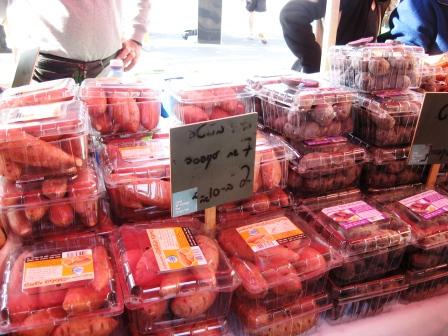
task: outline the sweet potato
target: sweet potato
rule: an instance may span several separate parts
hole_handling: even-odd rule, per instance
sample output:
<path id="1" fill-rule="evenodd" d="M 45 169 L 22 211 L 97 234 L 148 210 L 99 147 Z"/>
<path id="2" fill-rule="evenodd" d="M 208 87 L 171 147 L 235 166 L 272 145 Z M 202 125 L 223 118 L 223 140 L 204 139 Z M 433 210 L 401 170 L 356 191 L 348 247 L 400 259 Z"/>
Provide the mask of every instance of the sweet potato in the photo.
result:
<path id="1" fill-rule="evenodd" d="M 35 195 L 28 195 L 26 196 L 25 197 L 25 215 L 28 220 L 32 222 L 36 222 L 42 219 L 45 215 L 48 209 L 49 208 L 43 204 L 45 204 L 44 202 L 39 196 Z"/>
<path id="2" fill-rule="evenodd" d="M 16 163 L 0 154 L 0 175 L 5 177 L 7 179 L 13 181 L 15 181 L 19 179 L 22 173 L 22 167 L 17 163 Z"/>
<path id="3" fill-rule="evenodd" d="M 45 196 L 50 199 L 59 199 L 64 197 L 67 191 L 67 179 L 64 177 L 60 178 L 50 178 L 45 180 L 42 184 L 42 191 Z"/>
<path id="4" fill-rule="evenodd" d="M 92 186 L 97 186 L 97 180 L 95 171 L 90 168 L 79 170 L 77 177 L 73 179 L 72 183 L 69 187 L 69 195 L 73 200 L 72 204 L 73 208 L 81 217 L 84 225 L 90 227 L 95 226 L 98 221 L 98 203 L 97 199 L 92 199 Z"/>
<path id="5" fill-rule="evenodd" d="M 88 136 L 81 136 L 76 135 L 69 135 L 64 137 L 60 142 L 62 150 L 67 153 L 76 157 L 85 159 L 88 155 Z"/>
<path id="6" fill-rule="evenodd" d="M 88 93 L 91 97 L 82 98 L 87 106 L 93 127 L 98 131 L 103 134 L 110 133 L 112 130 L 112 122 L 110 117 L 107 111 L 107 99 L 106 94 L 102 89 L 98 89 Z"/>
<path id="7" fill-rule="evenodd" d="M 213 304 L 216 298 L 216 292 L 209 291 L 192 294 L 194 295 L 181 297 L 177 297 L 172 301 L 170 306 L 172 311 L 176 316 L 184 318 L 193 318 L 198 316 L 202 314 L 208 310 Z"/>
<path id="8" fill-rule="evenodd" d="M 142 192 L 144 191 L 139 190 L 136 195 L 138 200 L 145 205 L 151 206 L 155 206 L 159 207 L 163 209 L 170 209 L 171 205 L 171 186 L 170 181 L 161 180 L 157 179 L 153 179 L 152 181 L 148 182 L 148 186 L 147 193 Z"/>
<path id="9" fill-rule="evenodd" d="M 160 320 L 167 311 L 168 310 L 168 306 L 169 300 L 161 300 L 163 301 L 158 301 L 144 306 L 139 312 L 141 318 L 144 319 L 146 324 L 151 324 L 155 321 L 156 321 Z"/>
<path id="10" fill-rule="evenodd" d="M 281 183 L 282 177 L 282 168 L 280 163 L 277 159 L 275 154 L 273 150 L 267 150 L 261 154 L 261 166 L 260 168 L 263 184 L 264 187 L 269 190 L 275 187 L 279 187 Z"/>
<path id="11" fill-rule="evenodd" d="M 237 93 L 233 88 L 222 88 L 214 90 L 214 94 L 216 95 L 224 98 L 219 104 L 222 109 L 229 112 L 232 115 L 236 115 L 235 110 L 236 110 L 238 106 Z"/>
<path id="12" fill-rule="evenodd" d="M 78 319 L 75 319 L 65 323 L 55 328 L 51 336 L 108 336 L 118 327 L 118 323 L 114 318 L 105 317 L 97 316 L 99 317 L 94 317 Z"/>
<path id="13" fill-rule="evenodd" d="M 250 296 L 255 297 L 264 296 L 267 292 L 269 287 L 267 282 L 264 278 L 257 266 L 252 263 L 248 261 L 244 261 L 236 257 L 232 257 L 230 260 L 231 264 L 242 281 L 242 286 L 249 295 Z"/>
<path id="14" fill-rule="evenodd" d="M 23 211 L 15 210 L 8 210 L 6 215 L 8 220 L 9 226 L 13 233 L 21 237 L 26 237 L 31 235 L 32 231 L 32 224 L 26 217 Z"/>
<path id="15" fill-rule="evenodd" d="M 67 153 L 55 146 L 30 135 L 20 130 L 12 130 L 10 136 L 12 140 L 7 142 L 0 143 L 0 151 L 2 151 L 4 158 L 17 163 L 38 167 L 64 170 L 74 167 L 80 167 L 83 163 L 82 159 L 73 156 Z"/>
<path id="16" fill-rule="evenodd" d="M 158 272 L 159 268 L 152 248 L 145 251 L 140 259 L 137 264 L 134 276 L 135 283 L 140 286 L 145 287 L 155 286 L 160 282 L 160 278 Z"/>
<path id="17" fill-rule="evenodd" d="M 125 95 L 121 95 L 118 93 L 111 93 L 108 97 L 108 108 L 113 118 L 114 126 L 114 131 L 126 131 L 132 133 L 136 133 L 140 126 L 140 112 L 137 104 L 133 98 L 126 97 Z"/>
<path id="18" fill-rule="evenodd" d="M 231 115 L 222 109 L 218 107 L 214 107 L 212 112 L 209 117 L 210 120 L 220 119 L 225 118 L 230 116 Z"/>
<path id="19" fill-rule="evenodd" d="M 180 107 L 180 114 L 179 118 L 186 124 L 197 123 L 197 122 L 208 121 L 209 117 L 205 111 L 200 107 L 196 106 L 183 105 Z"/>
<path id="20" fill-rule="evenodd" d="M 123 207 L 133 209 L 140 209 L 144 207 L 142 203 L 138 198 L 136 193 L 133 188 L 136 186 L 128 185 L 121 185 L 116 188 L 109 188 L 108 191 L 113 203 L 115 203 Z"/>
<path id="21" fill-rule="evenodd" d="M 94 272 L 95 276 L 90 286 L 97 292 L 100 293 L 108 292 L 109 286 L 109 282 L 112 277 L 112 268 L 107 251 L 104 246 L 98 246 L 93 250 L 93 254 Z"/>
<path id="22" fill-rule="evenodd" d="M 322 254 L 318 252 L 318 251 L 311 247 L 305 247 L 297 251 L 298 257 L 298 261 L 294 265 L 298 272 L 303 273 L 316 273 L 316 275 L 322 274 L 327 271 L 327 264 L 325 259 Z"/>
<path id="23" fill-rule="evenodd" d="M 136 99 L 140 111 L 141 121 L 142 126 L 148 130 L 152 130 L 156 128 L 159 122 L 160 115 L 161 109 L 161 103 L 158 101 L 156 101 L 142 97 Z"/>
<path id="24" fill-rule="evenodd" d="M 66 295 L 67 293 L 67 289 L 60 289 L 48 291 L 48 287 L 44 287 L 39 289 L 39 292 L 37 297 L 38 303 L 39 301 L 39 306 L 41 309 L 48 308 L 60 307 L 63 303 Z"/>
<path id="25" fill-rule="evenodd" d="M 19 332 L 13 335 L 20 336 L 50 336 L 54 326 L 52 322 L 54 318 L 63 318 L 63 313 L 45 310 L 41 310 L 34 313 L 30 315 L 24 320 L 22 324 L 23 328 L 29 327 L 30 329 Z"/>
<path id="26" fill-rule="evenodd" d="M 217 244 L 211 239 L 206 236 L 202 235 L 197 235 L 195 238 L 198 245 L 201 249 L 207 262 L 207 267 L 201 266 L 192 268 L 192 272 L 196 279 L 203 285 L 208 284 L 206 285 L 215 286 L 216 282 L 215 272 L 217 271 L 219 264 L 219 248 Z"/>
<path id="27" fill-rule="evenodd" d="M 194 278 L 189 270 L 182 271 L 177 271 L 169 273 L 164 274 L 159 277 L 160 283 L 160 293 L 159 293 L 161 297 L 170 297 L 174 296 L 180 292 L 187 286 L 195 284 Z"/>
<path id="28" fill-rule="evenodd" d="M 50 206 L 49 209 L 49 218 L 51 223 L 58 227 L 66 228 L 72 224 L 74 219 L 74 212 L 72 208 L 69 204 L 63 204 L 55 204 Z"/>
<path id="29" fill-rule="evenodd" d="M 255 255 L 254 253 L 247 243 L 246 243 L 235 229 L 227 229 L 222 231 L 219 235 L 218 240 L 221 246 L 228 255 L 232 256 L 236 256 L 249 261 L 255 262 Z"/>
<path id="30" fill-rule="evenodd" d="M 63 302 L 62 306 L 65 311 L 70 314 L 76 314 L 86 312 L 91 312 L 100 308 L 104 304 L 105 300 L 104 296 L 99 293 L 88 287 L 73 287 L 68 290 Z"/>

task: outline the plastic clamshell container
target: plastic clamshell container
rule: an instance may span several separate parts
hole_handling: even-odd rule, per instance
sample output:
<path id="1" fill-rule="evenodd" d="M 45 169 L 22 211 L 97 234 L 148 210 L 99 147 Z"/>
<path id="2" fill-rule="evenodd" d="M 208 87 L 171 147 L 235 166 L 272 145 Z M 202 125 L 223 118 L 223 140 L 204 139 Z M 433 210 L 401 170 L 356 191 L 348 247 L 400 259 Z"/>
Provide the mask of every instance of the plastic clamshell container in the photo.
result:
<path id="1" fill-rule="evenodd" d="M 148 224 L 124 225 L 117 230 L 114 246 L 115 256 L 124 293 L 125 304 L 137 325 L 139 332 L 146 333 L 178 326 L 194 321 L 225 317 L 229 310 L 233 291 L 241 282 L 216 241 L 200 233 L 202 223 L 194 219 L 174 219 L 163 221 L 154 221 Z"/>
<path id="2" fill-rule="evenodd" d="M 434 65 L 430 65 L 424 64 L 422 70 L 422 81 L 420 87 L 421 91 L 426 92 L 448 92 L 448 72 L 446 68 L 440 66 Z"/>
<path id="3" fill-rule="evenodd" d="M 368 189 L 391 188 L 404 185 L 411 185 L 425 182 L 427 174 L 427 166 L 423 165 L 408 165 L 407 161 L 410 151 L 410 147 L 381 148 L 377 147 L 370 147 L 368 150 L 368 162 L 364 165 L 361 182 L 361 187 Z"/>
<path id="4" fill-rule="evenodd" d="M 64 101 L 71 100 L 75 98 L 78 88 L 73 78 L 65 78 L 67 79 L 62 79 L 32 84 L 15 88 L 11 88 L 4 91 L 0 96 L 0 109 L 36 105 L 40 105 Z"/>
<path id="5" fill-rule="evenodd" d="M 227 320 L 218 319 L 209 320 L 196 322 L 173 328 L 168 329 L 153 333 L 150 335 L 157 336 L 234 336 Z M 134 322 L 131 326 L 131 336 L 141 336 L 145 335 L 138 332 L 137 325 L 136 327 Z"/>
<path id="6" fill-rule="evenodd" d="M 352 110 L 353 103 L 356 95 L 354 91 L 344 88 L 322 87 L 313 88 L 297 86 L 290 86 L 284 83 L 264 85 L 257 95 L 262 99 L 262 105 L 264 125 L 269 128 L 281 134 L 292 141 L 300 141 L 319 138 L 339 136 L 350 133 L 353 129 Z"/>
<path id="7" fill-rule="evenodd" d="M 401 92 L 383 93 L 381 96 L 377 95 L 360 95 L 354 109 L 354 122 L 355 124 L 353 134 L 362 140 L 372 145 L 380 147 L 386 147 L 407 146 L 411 144 L 417 123 L 423 99 L 423 95 L 409 91 L 405 93 Z"/>
<path id="8" fill-rule="evenodd" d="M 25 239 L 34 239 L 52 235 L 94 229 L 99 223 L 100 200 L 104 197 L 105 191 L 101 176 L 97 174 L 96 166 L 93 161 L 89 165 L 78 170 L 77 174 L 63 177 L 45 177 L 37 180 L 23 181 L 15 183 L 10 182 L 5 179 L 0 179 L 0 213 L 9 234 L 13 234 Z"/>
<path id="9" fill-rule="evenodd" d="M 343 256 L 343 265 L 330 271 L 330 276 L 337 284 L 342 285 L 359 282 L 382 275 L 397 269 L 402 261 L 405 251 L 411 240 L 411 227 L 404 223 L 390 212 L 385 211 L 372 200 L 361 195 L 359 190 L 355 189 L 347 192 L 302 200 L 300 207 L 297 211 L 301 214 L 303 219 Z"/>
<path id="10" fill-rule="evenodd" d="M 379 314 L 387 311 L 390 307 L 398 302 L 401 295 L 409 287 L 407 283 L 406 278 L 403 274 L 399 274 L 371 281 L 351 285 L 341 286 L 331 283 L 330 295 L 335 302 L 334 306 L 328 319 L 331 324 L 347 322 Z"/>
<path id="11" fill-rule="evenodd" d="M 63 175 L 76 173 L 77 169 L 85 165 L 88 157 L 88 147 L 89 123 L 84 104 L 78 101 L 65 102 L 50 104 L 7 109 L 3 110 L 0 115 L 0 175 L 5 176 L 8 180 L 15 181 L 31 176 Z"/>
<path id="12" fill-rule="evenodd" d="M 165 215 L 169 212 L 171 204 L 170 181 L 170 161 L 169 138 L 161 136 L 150 140 L 134 139 L 127 139 L 109 142 L 102 153 L 101 163 L 105 178 L 106 185 L 116 216 L 126 220 L 144 220 L 146 216 L 159 217 Z M 254 191 L 259 192 L 272 190 L 286 187 L 288 168 L 288 161 L 292 159 L 294 153 L 283 140 L 276 136 L 258 132 L 256 145 L 255 174 Z"/>
<path id="13" fill-rule="evenodd" d="M 241 219 L 262 213 L 275 211 L 284 208 L 290 208 L 294 203 L 293 196 L 287 191 L 280 188 L 276 188 L 271 191 L 265 192 L 255 193 L 251 198 L 236 202 L 225 204 L 217 207 L 219 222 L 225 222 L 231 220 Z"/>
<path id="14" fill-rule="evenodd" d="M 170 81 L 168 92 L 170 96 L 170 104 L 169 109 L 182 123 L 187 124 L 225 118 L 256 111 L 254 110 L 253 92 L 247 87 L 247 83 L 243 80 L 239 81 L 219 80 L 214 81 L 206 79 L 178 79 Z"/>
<path id="15" fill-rule="evenodd" d="M 402 301 L 409 302 L 418 301 L 441 295 L 448 293 L 448 264 L 445 264 L 421 270 L 408 270 L 406 273 L 407 281 L 409 285 L 409 289 L 402 294 Z"/>
<path id="16" fill-rule="evenodd" d="M 408 188 L 406 196 L 399 198 L 392 194 L 393 198 L 389 205 L 390 209 L 406 223 L 411 227 L 413 239 L 412 247 L 409 248 L 406 255 L 406 262 L 409 268 L 414 269 L 423 269 L 442 264 L 448 263 L 448 194 L 438 189 L 424 188 L 418 186 L 413 188 Z"/>
<path id="17" fill-rule="evenodd" d="M 236 334 L 240 335 L 259 336 L 295 336 L 304 334 L 308 331 L 316 329 L 319 323 L 325 316 L 332 306 L 331 302 L 327 294 L 322 294 L 324 293 L 306 297 L 292 297 L 284 300 L 280 306 L 274 299 L 269 306 L 261 306 L 255 301 L 248 301 L 243 298 L 236 298 L 233 303 L 233 312 L 238 316 L 239 320 L 234 329 Z"/>
<path id="18" fill-rule="evenodd" d="M 278 211 L 278 212 L 255 216 L 242 220 L 229 221 L 221 225 L 218 236 L 219 243 L 228 256 L 235 270 L 242 281 L 242 285 L 238 289 L 235 295 L 249 301 L 253 300 L 262 305 L 266 305 L 270 300 L 285 296 L 294 296 L 299 297 L 313 294 L 324 290 L 328 276 L 328 271 L 339 264 L 341 258 L 332 249 L 320 242 L 310 233 L 304 230 L 302 220 L 292 211 Z"/>
<path id="19" fill-rule="evenodd" d="M 330 75 L 330 79 L 333 84 L 347 86 L 361 91 L 370 92 L 389 89 L 404 90 L 410 88 L 418 88 L 421 81 L 423 61 L 425 54 L 424 48 L 413 46 L 408 46 L 400 44 L 378 43 L 369 43 L 356 46 L 335 46 L 329 49 L 329 57 L 331 70 Z"/>
<path id="20" fill-rule="evenodd" d="M 300 196 L 321 195 L 336 191 L 355 187 L 358 185 L 361 174 L 362 166 L 366 158 L 366 150 L 360 146 L 350 143 L 346 137 L 333 137 L 331 138 L 315 139 L 292 144 L 299 154 L 299 158 L 290 163 L 288 177 L 288 186 L 295 194 Z"/>
<path id="21" fill-rule="evenodd" d="M 112 135 L 131 135 L 151 131 L 157 128 L 159 122 L 161 110 L 161 99 L 158 89 L 147 84 L 139 83 L 123 83 L 118 80 L 109 78 L 105 79 L 85 79 L 80 87 L 79 98 L 86 103 L 90 117 L 92 126 L 97 132 L 103 136 Z"/>
<path id="22" fill-rule="evenodd" d="M 80 329 L 95 330 L 102 335 L 108 335 L 107 330 L 111 333 L 118 323 L 113 317 L 121 314 L 124 308 L 121 289 L 116 279 L 116 270 L 111 261 L 110 242 L 108 236 L 90 235 L 80 235 L 75 238 L 68 238 L 42 242 L 27 246 L 19 246 L 13 249 L 4 264 L 1 294 L 2 300 L 0 322 L 0 333 L 7 333 L 17 332 L 26 333 L 33 329 L 45 328 L 48 334 L 53 330 L 52 335 L 67 335 L 69 330 L 76 330 Z"/>

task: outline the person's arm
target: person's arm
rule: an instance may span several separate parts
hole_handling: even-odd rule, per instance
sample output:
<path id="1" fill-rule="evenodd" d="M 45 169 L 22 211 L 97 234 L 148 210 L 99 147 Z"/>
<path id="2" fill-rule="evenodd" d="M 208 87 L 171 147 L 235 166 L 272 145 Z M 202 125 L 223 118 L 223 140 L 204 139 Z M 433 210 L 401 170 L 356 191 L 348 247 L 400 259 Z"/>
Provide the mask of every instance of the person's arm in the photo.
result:
<path id="1" fill-rule="evenodd" d="M 123 47 L 120 51 L 117 57 L 123 59 L 124 65 L 126 71 L 131 70 L 135 65 L 139 59 L 142 47 L 143 38 L 147 30 L 149 13 L 151 6 L 151 0 L 137 0 L 137 10 L 130 23 L 126 19 L 125 22 L 130 26 L 125 29 L 125 33 Z"/>
<path id="2" fill-rule="evenodd" d="M 286 43 L 290 49 L 299 60 L 302 66 L 302 71 L 308 73 L 318 72 L 320 68 L 321 49 L 313 33 L 311 23 L 316 20 L 323 18 L 325 16 L 326 0 L 291 0 L 283 8 L 280 14 L 280 20 L 282 27 L 284 36 Z"/>
<path id="3" fill-rule="evenodd" d="M 390 33 L 392 38 L 409 45 L 415 45 L 420 46 L 427 50 L 431 47 L 435 39 L 436 31 L 436 15 L 435 8 L 431 6 L 430 1 L 414 0 L 403 0 L 398 6 L 391 16 L 390 23 L 392 28 Z"/>

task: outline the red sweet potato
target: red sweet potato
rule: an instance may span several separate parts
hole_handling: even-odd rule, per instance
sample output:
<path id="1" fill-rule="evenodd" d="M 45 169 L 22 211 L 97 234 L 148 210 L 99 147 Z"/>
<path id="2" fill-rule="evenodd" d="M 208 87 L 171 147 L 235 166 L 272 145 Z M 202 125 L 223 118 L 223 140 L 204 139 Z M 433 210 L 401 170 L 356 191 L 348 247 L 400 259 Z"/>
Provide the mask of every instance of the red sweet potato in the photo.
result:
<path id="1" fill-rule="evenodd" d="M 213 304 L 216 298 L 216 292 L 207 291 L 205 292 L 200 292 L 189 296 L 177 297 L 172 301 L 170 306 L 172 311 L 176 316 L 184 318 L 193 318 L 198 316 L 206 312 Z"/>
<path id="2" fill-rule="evenodd" d="M 161 301 L 155 302 L 144 306 L 140 311 L 139 309 L 140 318 L 144 319 L 145 324 L 151 324 L 155 321 L 156 321 L 160 320 L 167 311 L 168 310 L 168 306 L 169 300 L 163 300 Z"/>
<path id="3" fill-rule="evenodd" d="M 270 201 L 269 197 L 265 194 L 256 194 L 242 204 L 242 207 L 244 211 L 255 212 L 263 212 L 269 210 L 270 206 Z"/>
<path id="4" fill-rule="evenodd" d="M 138 106 L 133 98 L 127 97 L 118 93 L 111 93 L 108 97 L 108 108 L 113 118 L 114 126 L 114 130 L 117 131 L 121 130 L 132 133 L 136 133 L 140 126 L 140 112 Z"/>
<path id="5" fill-rule="evenodd" d="M 275 154 L 273 150 L 266 150 L 261 155 L 261 174 L 264 187 L 269 190 L 275 187 L 279 187 L 281 182 L 282 176 L 282 168 L 280 163 L 277 159 Z"/>
<path id="6" fill-rule="evenodd" d="M 209 117 L 210 120 L 220 119 L 225 118 L 230 116 L 231 115 L 222 109 L 218 107 L 214 107 L 212 112 Z"/>
<path id="7" fill-rule="evenodd" d="M 183 289 L 187 286 L 195 283 L 192 275 L 190 271 L 186 270 L 182 271 L 177 271 L 165 274 L 160 277 L 160 297 L 171 297 L 177 295 Z"/>
<path id="8" fill-rule="evenodd" d="M 24 329 L 31 328 L 27 330 L 24 330 L 13 335 L 20 336 L 50 336 L 55 324 L 51 323 L 54 319 L 63 318 L 64 316 L 64 311 L 54 310 L 51 311 L 45 310 L 34 312 L 34 313 L 30 315 L 23 321 L 22 326 Z"/>
<path id="9" fill-rule="evenodd" d="M 220 232 L 218 239 L 220 245 L 227 254 L 231 256 L 236 256 L 249 261 L 255 262 L 255 254 L 249 246 L 243 239 L 239 233 L 234 229 L 227 229 Z"/>
<path id="10" fill-rule="evenodd" d="M 95 226 L 98 221 L 98 202 L 96 198 L 92 199 L 92 194 L 96 190 L 97 182 L 96 174 L 94 170 L 90 168 L 79 170 L 77 177 L 73 179 L 72 183 L 69 187 L 69 195 L 73 200 L 72 204 L 73 208 L 81 217 L 84 225 L 90 227 Z"/>
<path id="11" fill-rule="evenodd" d="M 5 177 L 7 179 L 13 181 L 15 181 L 19 179 L 22 173 L 22 169 L 20 165 L 7 158 L 0 154 L 0 175 Z"/>
<path id="12" fill-rule="evenodd" d="M 6 215 L 8 220 L 9 226 L 13 233 L 21 237 L 25 237 L 31 235 L 32 231 L 32 224 L 26 217 L 23 211 L 15 210 L 8 210 Z"/>
<path id="13" fill-rule="evenodd" d="M 88 287 L 73 287 L 68 290 L 63 302 L 62 306 L 65 311 L 70 314 L 76 314 L 86 312 L 91 312 L 100 308 L 104 304 L 105 300 L 104 296 L 99 293 Z"/>
<path id="14" fill-rule="evenodd" d="M 42 219 L 45 215 L 48 209 L 48 207 L 44 205 L 43 201 L 39 196 L 35 195 L 29 195 L 25 196 L 25 215 L 28 220 L 32 222 L 36 222 Z"/>
<path id="15" fill-rule="evenodd" d="M 163 209 L 170 209 L 171 205 L 171 188 L 170 181 L 162 180 L 158 179 L 154 179 L 148 182 L 148 193 L 143 193 L 145 192 L 140 191 L 136 194 L 139 201 L 145 205 L 151 206 L 155 206 L 159 207 Z"/>
<path id="16" fill-rule="evenodd" d="M 60 142 L 62 150 L 67 153 L 76 157 L 81 158 L 87 158 L 88 154 L 88 136 L 81 136 L 76 135 L 71 135 L 65 136 Z"/>
<path id="17" fill-rule="evenodd" d="M 64 177 L 60 178 L 50 178 L 45 180 L 42 184 L 42 191 L 45 196 L 50 199 L 59 199 L 64 197 L 67 191 L 67 179 Z"/>
<path id="18" fill-rule="evenodd" d="M 49 218 L 51 223 L 58 227 L 66 228 L 72 224 L 74 219 L 74 212 L 72 208 L 69 204 L 61 203 L 63 204 L 54 204 L 49 207 Z"/>
<path id="19" fill-rule="evenodd" d="M 191 105 L 184 105 L 180 107 L 180 114 L 179 118 L 186 124 L 197 123 L 197 122 L 208 121 L 209 117 L 205 111 L 200 107 Z"/>
<path id="20" fill-rule="evenodd" d="M 159 122 L 161 108 L 161 104 L 159 101 L 146 98 L 142 97 L 136 99 L 140 111 L 141 121 L 142 126 L 148 130 L 152 130 L 156 128 Z"/>
<path id="21" fill-rule="evenodd" d="M 75 319 L 65 323 L 55 328 L 51 336 L 108 336 L 118 327 L 118 323 L 115 319 L 108 317 L 103 317 L 99 316 L 97 317 L 92 317 L 79 319 Z"/>
<path id="22" fill-rule="evenodd" d="M 242 281 L 242 286 L 249 295 L 255 297 L 260 297 L 264 296 L 267 292 L 269 287 L 267 282 L 264 278 L 257 266 L 252 263 L 248 261 L 244 261 L 236 257 L 232 257 L 230 260 L 231 264 Z"/>
<path id="23" fill-rule="evenodd" d="M 98 89 L 93 91 L 89 92 L 90 97 L 85 97 L 83 99 L 87 106 L 93 127 L 98 131 L 103 134 L 110 133 L 112 130 L 112 121 L 108 113 L 107 108 L 107 99 L 106 94 L 102 89 Z"/>
<path id="24" fill-rule="evenodd" d="M 153 250 L 150 248 L 144 252 L 142 256 L 138 262 L 136 266 L 136 270 L 134 275 L 134 279 L 136 284 L 142 287 L 147 287 L 154 286 L 160 283 L 160 278 L 158 273 L 159 269 Z"/>

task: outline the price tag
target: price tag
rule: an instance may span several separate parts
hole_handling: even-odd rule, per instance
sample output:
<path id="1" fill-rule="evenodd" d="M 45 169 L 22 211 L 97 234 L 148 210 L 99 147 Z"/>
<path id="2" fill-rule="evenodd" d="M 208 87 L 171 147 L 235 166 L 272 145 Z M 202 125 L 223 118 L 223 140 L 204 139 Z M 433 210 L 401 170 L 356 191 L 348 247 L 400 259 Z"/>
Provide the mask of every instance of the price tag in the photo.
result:
<path id="1" fill-rule="evenodd" d="M 426 93 L 422 108 L 408 161 L 409 165 L 420 165 L 444 163 L 448 163 L 448 138 L 447 134 L 448 130 L 448 93 Z"/>
<path id="2" fill-rule="evenodd" d="M 171 180 L 172 199 L 171 210 L 173 218 L 226 203 L 236 201 L 250 197 L 252 193 L 256 139 L 257 121 L 257 113 L 251 113 L 240 116 L 231 117 L 223 119 L 172 128 L 170 132 Z"/>

